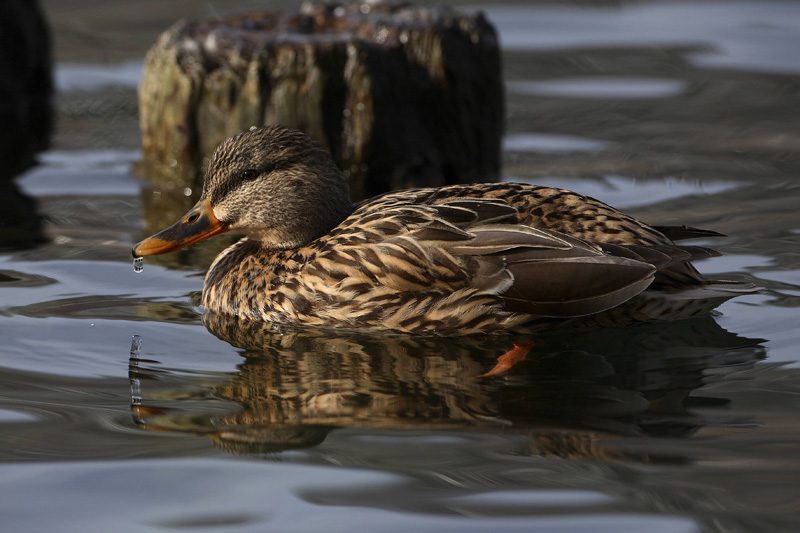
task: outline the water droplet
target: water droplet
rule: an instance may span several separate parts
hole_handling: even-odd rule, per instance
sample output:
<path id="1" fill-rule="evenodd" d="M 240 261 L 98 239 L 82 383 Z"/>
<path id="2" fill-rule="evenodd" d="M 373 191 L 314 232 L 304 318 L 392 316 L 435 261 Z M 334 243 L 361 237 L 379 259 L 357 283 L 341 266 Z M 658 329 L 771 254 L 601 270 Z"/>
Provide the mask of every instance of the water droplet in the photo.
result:
<path id="1" fill-rule="evenodd" d="M 187 187 L 183 189 L 183 194 L 188 197 L 191 196 L 192 192 L 192 189 L 188 187 Z"/>
<path id="2" fill-rule="evenodd" d="M 132 336 L 130 351 L 129 368 L 129 375 L 131 391 L 131 401 L 132 407 L 141 405 L 142 401 L 141 392 L 141 385 L 139 377 L 139 360 L 142 344 L 142 337 L 138 334 Z"/>
<path id="3" fill-rule="evenodd" d="M 143 257 L 135 257 L 133 260 L 133 264 L 134 272 L 137 273 L 141 273 L 143 270 Z"/>
<path id="4" fill-rule="evenodd" d="M 141 350 L 142 342 L 142 337 L 139 335 L 133 335 L 132 338 L 130 352 L 130 356 L 133 357 L 138 358 L 140 354 Z"/>

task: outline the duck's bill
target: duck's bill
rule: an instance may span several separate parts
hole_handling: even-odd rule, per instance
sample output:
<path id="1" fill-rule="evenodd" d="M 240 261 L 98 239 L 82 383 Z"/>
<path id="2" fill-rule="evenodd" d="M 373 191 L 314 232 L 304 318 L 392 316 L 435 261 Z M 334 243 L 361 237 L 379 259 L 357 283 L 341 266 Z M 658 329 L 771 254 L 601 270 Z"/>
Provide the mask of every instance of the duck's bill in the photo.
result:
<path id="1" fill-rule="evenodd" d="M 227 230 L 227 226 L 219 221 L 214 214 L 209 200 L 205 199 L 200 201 L 175 224 L 152 236 L 140 242 L 133 247 L 132 252 L 134 257 L 138 257 L 162 254 L 178 250 L 191 244 Z"/>

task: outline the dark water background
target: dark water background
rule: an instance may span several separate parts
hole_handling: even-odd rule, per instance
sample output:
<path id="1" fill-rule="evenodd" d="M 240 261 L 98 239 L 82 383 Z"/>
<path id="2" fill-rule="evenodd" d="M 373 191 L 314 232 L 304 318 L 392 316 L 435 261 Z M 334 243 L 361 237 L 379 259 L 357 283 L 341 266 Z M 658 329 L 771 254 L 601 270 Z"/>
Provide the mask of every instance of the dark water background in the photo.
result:
<path id="1" fill-rule="evenodd" d="M 173 20 L 289 3 L 46 0 L 45 6 L 55 37 L 58 129 L 39 166 L 17 180 L 22 190 L 37 199 L 49 241 L 31 250 L 0 252 L 0 530 L 6 531 L 488 531 L 739 532 L 800 530 L 800 53 L 800 3 L 779 1 L 709 2 L 495 3 L 482 6 L 501 34 L 507 89 L 507 131 L 504 174 L 509 179 L 563 186 L 597 197 L 652 223 L 693 225 L 727 233 L 712 244 L 727 255 L 697 265 L 706 274 L 758 283 L 765 291 L 728 302 L 713 319 L 541 337 L 528 360 L 503 378 L 475 381 L 509 345 L 499 341 L 345 337 L 311 331 L 243 331 L 231 324 L 204 323 L 194 306 L 204 270 L 178 257 L 147 263 L 143 273 L 134 275 L 128 250 L 143 234 L 142 184 L 131 173 L 139 154 L 135 91 L 144 51 Z"/>

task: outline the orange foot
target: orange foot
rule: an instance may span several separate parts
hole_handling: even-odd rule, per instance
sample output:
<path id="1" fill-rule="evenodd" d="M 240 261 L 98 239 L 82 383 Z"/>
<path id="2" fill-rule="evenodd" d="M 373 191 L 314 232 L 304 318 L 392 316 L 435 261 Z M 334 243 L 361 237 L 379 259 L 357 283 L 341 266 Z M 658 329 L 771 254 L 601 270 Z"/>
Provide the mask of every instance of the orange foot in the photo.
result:
<path id="1" fill-rule="evenodd" d="M 486 373 L 476 376 L 475 379 L 485 378 L 497 375 L 510 369 L 525 359 L 530 350 L 534 347 L 535 343 L 532 341 L 522 341 L 520 342 L 514 342 L 514 348 L 502 355 L 498 357 L 496 365 Z"/>

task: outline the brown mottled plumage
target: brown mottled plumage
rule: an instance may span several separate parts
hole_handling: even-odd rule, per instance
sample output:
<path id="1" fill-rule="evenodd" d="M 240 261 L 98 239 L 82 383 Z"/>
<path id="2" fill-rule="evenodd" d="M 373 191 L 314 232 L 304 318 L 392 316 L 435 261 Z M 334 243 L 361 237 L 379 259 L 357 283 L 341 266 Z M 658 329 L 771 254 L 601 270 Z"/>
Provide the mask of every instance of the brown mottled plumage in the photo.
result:
<path id="1" fill-rule="evenodd" d="M 246 237 L 220 254 L 206 276 L 202 301 L 208 311 L 249 319 L 287 324 L 306 324 L 379 329 L 433 335 L 491 334 L 530 331 L 554 326 L 618 325 L 647 320 L 683 318 L 708 312 L 724 300 L 751 289 L 744 284 L 708 281 L 688 261 L 719 255 L 709 248 L 675 245 L 668 236 L 709 236 L 715 233 L 683 227 L 653 228 L 597 200 L 565 190 L 510 183 L 459 185 L 394 192 L 351 205 L 345 179 L 326 151 L 303 133 L 278 127 L 265 127 L 237 135 L 219 146 L 209 165 L 200 202 L 177 224 L 133 247 L 134 256 L 165 253 L 222 231 L 242 232 Z"/>

